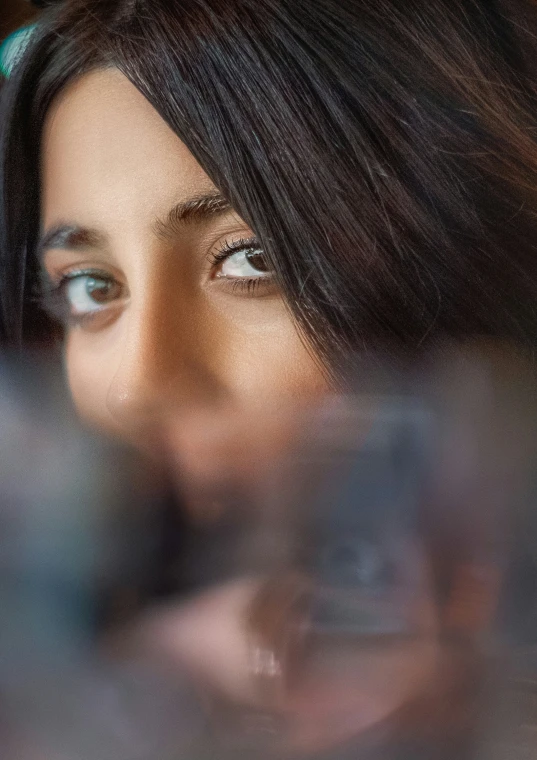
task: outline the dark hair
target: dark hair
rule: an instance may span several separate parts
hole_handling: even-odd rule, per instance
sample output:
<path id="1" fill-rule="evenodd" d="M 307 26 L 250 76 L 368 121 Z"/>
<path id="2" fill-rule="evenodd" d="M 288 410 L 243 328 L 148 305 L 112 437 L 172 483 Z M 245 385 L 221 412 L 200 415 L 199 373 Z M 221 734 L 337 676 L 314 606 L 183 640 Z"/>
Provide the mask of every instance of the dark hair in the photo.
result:
<path id="1" fill-rule="evenodd" d="M 39 222 L 39 154 L 41 129 L 51 101 L 70 80 L 93 68 L 113 66 L 121 70 L 142 92 L 192 152 L 214 182 L 253 229 L 278 273 L 287 301 L 306 337 L 329 367 L 351 352 L 383 344 L 404 350 L 428 346 L 446 336 L 494 335 L 534 343 L 537 334 L 537 105 L 534 73 L 536 23 L 530 18 L 532 2 L 488 0 L 68 0 L 45 12 L 30 46 L 3 93 L 1 214 L 2 292 L 2 333 L 7 342 L 21 341 L 43 323 L 31 302 L 37 279 L 36 244 Z"/>

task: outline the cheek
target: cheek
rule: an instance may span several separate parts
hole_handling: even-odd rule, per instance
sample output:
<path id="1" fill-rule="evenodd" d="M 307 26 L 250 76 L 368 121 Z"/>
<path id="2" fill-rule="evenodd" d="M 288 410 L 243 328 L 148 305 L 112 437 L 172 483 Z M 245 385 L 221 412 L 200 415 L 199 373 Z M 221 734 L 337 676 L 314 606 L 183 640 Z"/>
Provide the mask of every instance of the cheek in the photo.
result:
<path id="1" fill-rule="evenodd" d="M 275 401 L 289 397 L 305 399 L 314 398 L 327 392 L 328 388 L 322 373 L 294 331 L 281 331 L 270 341 L 264 340 L 261 345 L 249 343 L 245 346 L 236 346 L 234 351 L 230 355 L 230 362 L 227 368 L 228 379 L 237 403 L 262 400 Z"/>
<path id="2" fill-rule="evenodd" d="M 261 301 L 237 307 L 237 311 L 244 309 L 244 313 L 227 314 L 223 320 L 214 320 L 220 327 L 220 341 L 213 357 L 218 366 L 218 371 L 232 399 L 238 405 L 260 401 L 277 401 L 289 398 L 315 399 L 329 392 L 329 385 L 319 363 L 301 339 L 283 303 L 265 304 Z"/>
<path id="3" fill-rule="evenodd" d="M 109 433 L 114 434 L 119 431 L 107 407 L 107 399 L 109 390 L 115 370 L 114 354 L 107 355 L 97 346 L 89 345 L 78 333 L 73 333 L 67 340 L 65 352 L 65 363 L 68 382 L 73 401 L 80 416 L 90 427 Z"/>
<path id="4" fill-rule="evenodd" d="M 123 418 L 120 422 L 111 411 L 117 387 L 144 390 L 144 403 L 162 410 L 164 406 L 179 413 L 214 405 L 215 397 L 194 394 L 191 387 L 204 388 L 204 377 L 211 377 L 211 389 L 228 399 L 233 409 L 247 409 L 262 403 L 277 404 L 291 398 L 307 402 L 322 398 L 329 388 L 320 366 L 302 341 L 284 306 L 280 304 L 239 304 L 224 311 L 206 303 L 193 305 L 188 328 L 186 319 L 154 320 L 148 312 L 128 311 L 110 327 L 93 333 L 75 328 L 67 339 L 65 357 L 68 380 L 74 402 L 82 418 L 92 426 L 113 434 L 121 433 L 124 426 L 137 421 Z"/>

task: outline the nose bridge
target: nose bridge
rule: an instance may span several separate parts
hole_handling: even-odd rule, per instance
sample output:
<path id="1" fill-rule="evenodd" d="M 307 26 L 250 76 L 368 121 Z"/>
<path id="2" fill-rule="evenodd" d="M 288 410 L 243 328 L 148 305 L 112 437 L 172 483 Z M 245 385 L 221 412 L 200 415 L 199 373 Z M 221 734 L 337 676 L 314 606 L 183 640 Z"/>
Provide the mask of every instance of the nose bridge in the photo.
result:
<path id="1" fill-rule="evenodd" d="M 213 401 L 220 391 L 216 377 L 209 365 L 207 348 L 203 335 L 202 320 L 195 318 L 195 310 L 184 304 L 182 308 L 176 303 L 168 304 L 165 299 L 154 294 L 137 305 L 131 303 L 124 317 L 125 323 L 120 346 L 120 361 L 109 388 L 107 402 L 111 414 L 120 424 L 130 426 L 146 422 L 172 409 L 187 405 L 204 405 Z"/>

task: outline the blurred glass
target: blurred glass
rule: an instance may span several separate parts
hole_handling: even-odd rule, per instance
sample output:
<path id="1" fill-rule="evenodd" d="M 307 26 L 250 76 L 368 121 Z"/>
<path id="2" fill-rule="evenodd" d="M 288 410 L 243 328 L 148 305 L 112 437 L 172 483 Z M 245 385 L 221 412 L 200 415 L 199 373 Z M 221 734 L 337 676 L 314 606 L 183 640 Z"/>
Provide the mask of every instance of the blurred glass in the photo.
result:
<path id="1" fill-rule="evenodd" d="M 258 409 L 255 423 L 235 410 L 194 414 L 194 428 L 172 411 L 163 425 L 161 442 L 149 458 L 82 430 L 72 412 L 60 377 L 30 360 L 0 365 L 0 748 L 6 760 L 176 760 L 201 757 L 305 757 L 434 760 L 441 758 L 527 758 L 535 756 L 535 643 L 537 639 L 536 386 L 532 362 L 511 347 L 485 345 L 446 351 L 417 370 L 363 365 L 346 391 L 313 405 Z M 211 438 L 217 425 L 225 434 L 226 466 L 192 480 L 176 447 L 178 428 Z"/>

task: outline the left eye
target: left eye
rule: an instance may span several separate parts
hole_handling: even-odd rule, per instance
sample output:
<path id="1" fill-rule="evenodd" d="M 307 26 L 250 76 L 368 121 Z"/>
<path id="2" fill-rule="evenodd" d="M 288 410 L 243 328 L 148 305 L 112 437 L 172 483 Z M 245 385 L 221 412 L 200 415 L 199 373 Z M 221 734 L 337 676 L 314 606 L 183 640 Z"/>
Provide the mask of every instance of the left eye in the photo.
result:
<path id="1" fill-rule="evenodd" d="M 218 272 L 216 276 L 224 278 L 255 278 L 270 277 L 273 273 L 268 264 L 262 249 L 253 247 L 239 250 L 227 256 L 221 264 Z"/>

